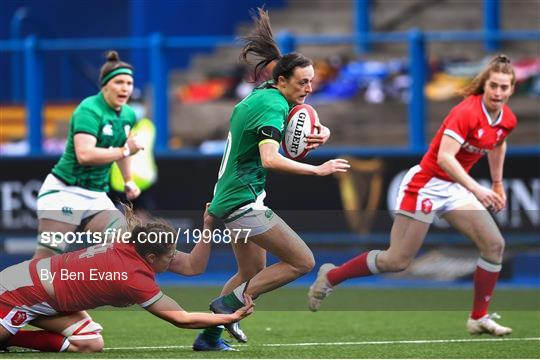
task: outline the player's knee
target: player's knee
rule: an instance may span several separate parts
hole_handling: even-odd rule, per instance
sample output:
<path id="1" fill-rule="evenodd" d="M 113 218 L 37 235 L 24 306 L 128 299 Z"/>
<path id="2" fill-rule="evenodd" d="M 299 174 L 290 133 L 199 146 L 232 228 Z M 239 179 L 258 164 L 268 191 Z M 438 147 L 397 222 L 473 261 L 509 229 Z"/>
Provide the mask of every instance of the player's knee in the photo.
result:
<path id="1" fill-rule="evenodd" d="M 295 272 L 300 276 L 305 274 L 309 272 L 314 268 L 315 264 L 315 260 L 312 253 L 310 251 L 309 254 L 305 254 L 302 259 L 301 261 L 294 265 Z"/>
<path id="2" fill-rule="evenodd" d="M 383 263 L 381 267 L 384 272 L 400 272 L 405 270 L 409 267 L 412 262 L 412 258 L 405 256 L 394 256 L 387 258 L 385 262 Z"/>
<path id="3" fill-rule="evenodd" d="M 72 350 L 78 352 L 99 352 L 103 350 L 104 342 L 101 333 L 103 329 L 101 325 L 95 322 L 90 318 L 86 318 L 72 324 L 65 329 L 62 333 L 70 342 L 73 346 Z"/>
<path id="4" fill-rule="evenodd" d="M 400 272 L 406 270 L 410 265 L 412 261 L 410 260 L 412 259 L 399 259 L 395 264 L 395 266 L 393 270 L 395 272 Z"/>
<path id="5" fill-rule="evenodd" d="M 82 340 L 72 341 L 73 348 L 75 352 L 85 353 L 89 353 L 102 352 L 104 348 L 104 341 L 101 335 L 92 339 L 86 340 Z"/>
<path id="6" fill-rule="evenodd" d="M 504 251 L 505 246 L 504 242 L 505 241 L 501 238 L 489 242 L 483 250 L 482 252 L 484 256 L 491 260 L 498 261 L 502 258 Z"/>

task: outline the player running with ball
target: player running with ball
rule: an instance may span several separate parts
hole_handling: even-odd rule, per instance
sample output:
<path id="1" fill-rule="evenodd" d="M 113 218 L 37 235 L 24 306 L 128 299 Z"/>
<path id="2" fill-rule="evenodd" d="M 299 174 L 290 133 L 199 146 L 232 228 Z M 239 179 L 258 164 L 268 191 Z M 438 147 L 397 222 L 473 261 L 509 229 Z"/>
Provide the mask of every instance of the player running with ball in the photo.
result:
<path id="1" fill-rule="evenodd" d="M 319 166 L 315 166 L 294 161 L 281 155 L 279 151 L 285 121 L 291 108 L 295 105 L 303 104 L 307 96 L 311 93 L 314 71 L 311 60 L 298 53 L 281 54 L 273 37 L 268 14 L 260 8 L 255 19 L 255 29 L 244 39 L 246 42 L 240 56 L 246 63 L 249 53 L 260 59 L 255 67 L 255 80 L 267 65 L 274 64 L 272 79 L 255 88 L 252 93 L 236 105 L 231 116 L 229 134 L 209 212 L 223 220 L 227 228 L 251 232 L 247 240 L 231 244 L 238 264 L 238 271 L 225 285 L 219 298 L 215 299 L 210 306 L 215 313 L 230 313 L 243 306 L 243 295 L 247 294 L 253 298 L 283 286 L 310 271 L 315 263 L 312 253 L 302 239 L 276 214 L 264 205 L 266 170 L 278 171 L 292 174 L 325 176 L 338 172 L 346 172 L 349 166 L 346 160 L 338 159 L 331 160 Z M 232 350 L 230 346 L 221 339 L 223 328 L 215 327 L 204 330 L 194 342 L 193 349 L 198 351 L 217 350 Z M 331 131 L 318 123 L 319 134 L 311 135 L 308 139 L 311 150 L 327 141 Z M 245 342 L 246 338 L 238 324 L 226 326 L 228 330 L 238 341 Z M 280 260 L 271 266 L 266 267 L 266 251 L 270 252 Z"/>
<path id="2" fill-rule="evenodd" d="M 316 311 L 335 286 L 347 279 L 387 272 L 397 272 L 405 270 L 417 254 L 428 231 L 434 215 L 444 218 L 455 228 L 474 242 L 481 252 L 474 275 L 474 298 L 472 311 L 466 325 L 468 332 L 472 334 L 486 333 L 498 336 L 510 334 L 513 329 L 500 325 L 492 319 L 499 315 L 488 315 L 488 308 L 501 269 L 504 247 L 504 240 L 495 222 L 487 210 L 498 212 L 506 206 L 506 197 L 503 182 L 503 166 L 506 150 L 506 138 L 516 125 L 516 117 L 506 103 L 514 91 L 515 73 L 509 59 L 503 54 L 491 60 L 486 67 L 461 93 L 467 97 L 451 111 L 442 124 L 420 164 L 411 168 L 402 181 L 397 200 L 397 212 L 391 232 L 390 247 L 385 251 L 375 250 L 363 253 L 338 267 L 331 264 L 321 265 L 317 279 L 308 292 L 310 310 Z M 491 189 L 483 187 L 468 174 L 473 165 L 487 153 L 492 183 Z"/>

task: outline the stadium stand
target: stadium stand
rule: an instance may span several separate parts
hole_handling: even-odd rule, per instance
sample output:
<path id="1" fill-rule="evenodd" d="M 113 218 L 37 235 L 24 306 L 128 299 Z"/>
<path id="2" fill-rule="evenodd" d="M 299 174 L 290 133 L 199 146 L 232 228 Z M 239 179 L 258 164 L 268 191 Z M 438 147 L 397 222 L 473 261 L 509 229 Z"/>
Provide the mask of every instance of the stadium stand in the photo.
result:
<path id="1" fill-rule="evenodd" d="M 408 145 L 407 106 L 399 101 L 391 101 L 392 107 L 369 103 L 364 100 L 365 89 L 345 100 L 317 105 L 320 118 L 334 131 L 329 145 L 367 146 Z M 406 31 L 414 27 L 427 31 L 458 30 L 479 30 L 483 14 L 482 2 L 476 1 L 466 6 L 460 1 L 399 1 L 379 0 L 372 3 L 372 31 Z M 323 0 L 312 1 L 306 10 L 305 1 L 289 0 L 285 8 L 272 10 L 273 29 L 276 34 L 286 31 L 299 35 L 332 34 L 350 34 L 353 30 L 353 2 L 345 1 L 328 2 Z M 171 134 L 176 139 L 175 146 L 196 146 L 207 139 L 225 139 L 229 114 L 235 100 L 215 98 L 201 106 L 195 103 L 187 103 L 174 96 L 170 103 Z M 173 72 L 170 76 L 170 88 L 176 92 L 190 84 L 200 84 L 211 79 L 220 79 L 236 76 L 238 47 L 219 47 L 211 54 L 203 54 L 194 56 L 187 70 Z M 402 62 L 407 56 L 407 42 L 374 44 L 370 53 L 359 56 L 355 54 L 353 45 L 298 45 L 298 51 L 319 60 L 339 57 L 344 61 L 351 61 L 356 58 L 374 60 L 386 63 L 393 60 Z M 539 117 L 537 99 L 524 89 L 522 94 L 518 88 L 518 94 L 512 98 L 512 105 L 520 120 L 520 125 L 510 140 L 510 144 L 532 145 L 540 143 L 540 130 L 537 123 Z M 447 61 L 477 61 L 487 55 L 480 42 L 429 42 L 428 56 L 434 68 Z M 531 3 L 526 1 L 501 1 L 502 30 L 534 29 L 538 27 L 538 15 L 531 11 Z M 428 105 L 428 137 L 432 137 L 447 112 L 459 99 L 454 97 L 440 101 L 430 101 Z M 516 59 L 539 59 L 538 47 L 531 41 L 519 42 L 505 42 L 501 50 Z M 243 34 L 249 25 L 245 23 L 238 26 L 236 34 Z M 540 64 L 535 69 L 536 79 L 540 73 Z"/>

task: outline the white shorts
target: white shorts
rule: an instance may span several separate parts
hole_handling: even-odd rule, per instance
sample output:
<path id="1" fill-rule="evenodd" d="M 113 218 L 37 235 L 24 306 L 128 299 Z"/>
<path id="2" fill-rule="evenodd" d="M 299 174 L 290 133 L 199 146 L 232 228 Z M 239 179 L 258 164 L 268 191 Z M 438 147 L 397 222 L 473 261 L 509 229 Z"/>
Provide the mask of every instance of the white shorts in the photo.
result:
<path id="1" fill-rule="evenodd" d="M 49 174 L 45 180 L 39 192 L 37 202 L 37 211 L 38 219 L 49 219 L 79 226 L 82 220 L 104 210 L 117 210 L 113 203 L 109 198 L 105 192 L 92 191 L 79 187 L 66 185 L 53 175 Z"/>
<path id="2" fill-rule="evenodd" d="M 38 260 L 29 260 L 18 264 L 14 265 L 3 270 L 0 274 L 0 325 L 13 335 L 31 321 L 40 316 L 51 316 L 59 314 L 47 301 L 47 296 L 42 286 L 34 284 L 31 274 L 31 269 Z M 33 265 L 29 264 L 33 261 Z"/>
<path id="3" fill-rule="evenodd" d="M 396 212 L 426 223 L 431 224 L 435 215 L 439 217 L 450 211 L 454 210 L 468 204 L 471 204 L 481 210 L 486 210 L 472 193 L 459 184 L 434 177 L 425 172 L 418 164 L 409 170 L 401 182 L 396 203 Z"/>
<path id="4" fill-rule="evenodd" d="M 232 231 L 240 231 L 244 233 L 249 233 L 249 236 L 253 236 L 261 234 L 267 231 L 274 226 L 279 218 L 272 210 L 264 205 L 264 199 L 267 194 L 263 191 L 259 196 L 255 202 L 246 205 L 236 210 L 223 219 L 226 228 Z"/>

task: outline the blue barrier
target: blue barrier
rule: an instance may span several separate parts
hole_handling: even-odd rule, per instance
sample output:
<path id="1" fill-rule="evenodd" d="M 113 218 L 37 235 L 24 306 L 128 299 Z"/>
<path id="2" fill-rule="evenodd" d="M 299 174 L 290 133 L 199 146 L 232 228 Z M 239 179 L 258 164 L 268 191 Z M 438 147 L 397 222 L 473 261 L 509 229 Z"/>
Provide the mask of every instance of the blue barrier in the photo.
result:
<path id="1" fill-rule="evenodd" d="M 12 81 L 13 101 L 18 102 L 22 101 L 22 87 L 21 70 L 20 70 L 22 61 L 20 53 L 14 53 L 12 57 L 12 74 L 11 72 Z M 23 7 L 18 9 L 13 16 L 10 25 L 10 34 L 12 39 L 20 39 L 22 31 L 21 32 L 22 24 L 23 20 L 28 17 L 28 9 Z"/>
<path id="2" fill-rule="evenodd" d="M 30 153 L 39 153 L 42 149 L 42 110 L 43 106 L 42 85 L 42 72 L 39 71 L 41 59 L 39 54 L 36 50 L 37 46 L 37 37 L 31 36 L 25 40 L 24 45 L 25 74 L 26 80 L 25 88 L 27 105 L 27 133 L 29 138 L 30 148 Z"/>
<path id="3" fill-rule="evenodd" d="M 150 63 L 154 65 L 150 67 L 151 72 L 150 77 L 153 81 L 154 105 L 154 113 L 156 128 L 156 147 L 158 151 L 164 151 L 167 147 L 169 135 L 168 116 L 167 81 L 166 68 L 163 51 L 164 49 L 164 41 L 162 35 L 157 33 L 151 36 L 150 41 Z"/>
<path id="4" fill-rule="evenodd" d="M 190 47 L 209 48 L 220 45 L 239 46 L 232 36 L 205 36 L 165 37 L 157 32 L 148 37 L 114 38 L 98 39 L 94 38 L 80 39 L 41 39 L 31 36 L 23 40 L 0 40 L 0 52 L 24 53 L 25 86 L 28 136 L 32 155 L 41 152 L 42 128 L 42 119 L 41 114 L 43 102 L 42 75 L 40 71 L 41 52 L 92 49 L 137 49 L 148 50 L 150 66 L 150 81 L 153 85 L 154 119 L 156 123 L 157 135 L 156 147 L 158 152 L 168 151 L 169 125 L 168 127 L 167 74 L 165 50 Z M 424 32 L 414 29 L 409 32 L 383 33 L 372 33 L 352 35 L 306 35 L 280 34 L 278 39 L 286 52 L 294 51 L 295 46 L 317 44 L 357 44 L 361 42 L 367 44 L 382 42 L 408 42 L 412 82 L 412 95 L 409 104 L 409 152 L 423 151 L 426 147 L 426 105 L 423 92 L 426 76 L 426 62 L 425 43 L 435 41 L 501 41 L 505 40 L 516 41 L 540 41 L 540 30 L 504 31 L 448 31 Z"/>
<path id="5" fill-rule="evenodd" d="M 484 27 L 486 32 L 498 32 L 500 25 L 500 7 L 499 0 L 484 0 L 483 4 L 484 12 L 483 10 L 484 20 Z M 488 38 L 485 41 L 485 47 L 486 51 L 494 51 L 499 50 L 500 45 L 498 41 L 494 39 Z"/>
<path id="6" fill-rule="evenodd" d="M 409 111 L 409 140 L 410 148 L 419 151 L 426 149 L 426 139 L 425 102 L 424 89 L 427 76 L 426 73 L 426 64 L 425 47 L 423 35 L 419 30 L 415 29 L 409 33 L 409 41 L 410 75 L 412 79 L 411 96 L 408 109 Z"/>
<path id="7" fill-rule="evenodd" d="M 371 0 L 356 0 L 354 3 L 354 10 L 355 14 L 354 21 L 354 27 L 355 31 L 358 36 L 358 40 L 356 44 L 356 51 L 359 53 L 363 53 L 367 52 L 371 50 L 371 44 L 367 41 L 367 37 L 370 31 L 370 14 Z"/>

